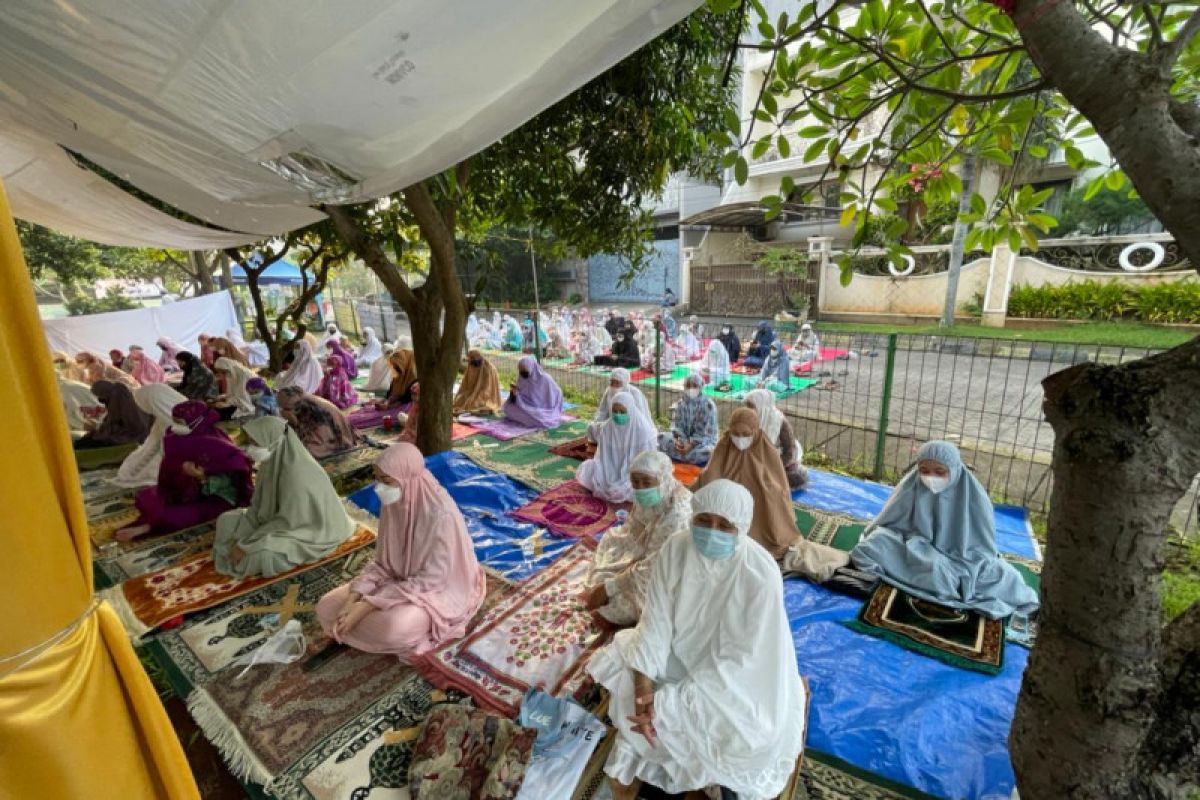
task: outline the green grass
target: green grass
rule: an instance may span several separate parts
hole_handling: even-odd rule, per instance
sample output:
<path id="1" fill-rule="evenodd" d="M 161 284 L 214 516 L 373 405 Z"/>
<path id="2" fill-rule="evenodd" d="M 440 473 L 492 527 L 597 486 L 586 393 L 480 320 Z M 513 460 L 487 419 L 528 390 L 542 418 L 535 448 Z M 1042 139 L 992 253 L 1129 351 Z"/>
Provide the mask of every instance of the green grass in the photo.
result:
<path id="1" fill-rule="evenodd" d="M 1200 601 L 1200 576 L 1193 574 L 1183 574 L 1171 572 L 1165 572 L 1163 576 L 1162 604 L 1164 620 L 1169 621 L 1180 615 L 1195 603 Z"/>
<path id="2" fill-rule="evenodd" d="M 1031 330 L 1021 330 L 1002 328 L 987 328 L 973 322 L 959 323 L 949 330 L 933 325 L 905 326 L 872 324 L 818 322 L 818 331 L 837 332 L 860 332 L 899 333 L 913 335 L 936 335 L 971 338 L 992 338 L 1008 340 L 1155 348 L 1170 348 L 1194 338 L 1195 333 L 1139 323 L 1113 322 L 1084 322 L 1058 328 Z"/>

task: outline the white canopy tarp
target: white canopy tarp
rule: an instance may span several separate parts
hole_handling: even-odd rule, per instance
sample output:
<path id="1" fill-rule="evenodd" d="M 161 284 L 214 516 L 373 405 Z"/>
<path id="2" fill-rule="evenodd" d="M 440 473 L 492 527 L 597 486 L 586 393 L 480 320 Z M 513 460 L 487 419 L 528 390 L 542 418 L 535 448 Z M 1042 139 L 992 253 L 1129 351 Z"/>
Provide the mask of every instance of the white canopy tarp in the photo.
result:
<path id="1" fill-rule="evenodd" d="M 239 327 L 230 292 L 221 292 L 154 307 L 42 321 L 50 350 L 61 350 L 71 355 L 84 351 L 91 351 L 105 357 L 111 348 L 126 351 L 131 344 L 142 345 L 149 357 L 156 359 L 161 355 L 155 341 L 164 335 L 184 348 L 196 352 L 198 335 L 205 333 L 222 337 L 228 329 Z"/>
<path id="2" fill-rule="evenodd" d="M 320 219 L 313 203 L 362 201 L 390 193 L 445 169 L 493 142 L 657 36 L 699 5 L 699 0 L 442 0 L 258 0 L 254 2 L 130 0 L 5 0 L 0 11 L 0 142 L 13 130 L 24 129 L 77 152 L 153 196 L 212 224 L 260 236 L 282 233 Z M 112 216 L 91 220 L 92 235 L 131 244 L 151 242 Z M 14 213 L 53 219 L 46 197 L 13 197 Z M 163 228 L 155 244 L 166 237 L 177 246 L 199 250 L 193 231 Z M 80 201 L 59 215 L 72 218 L 93 201 Z"/>

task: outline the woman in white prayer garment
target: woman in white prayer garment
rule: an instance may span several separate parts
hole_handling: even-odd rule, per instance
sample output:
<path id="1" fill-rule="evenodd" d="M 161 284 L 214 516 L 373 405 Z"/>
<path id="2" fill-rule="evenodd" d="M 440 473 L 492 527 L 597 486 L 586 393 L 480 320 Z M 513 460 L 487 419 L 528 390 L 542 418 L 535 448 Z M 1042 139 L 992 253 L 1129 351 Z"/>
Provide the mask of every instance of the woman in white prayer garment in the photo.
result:
<path id="1" fill-rule="evenodd" d="M 671 536 L 654 561 L 638 627 L 621 632 L 588 663 L 588 672 L 611 693 L 609 715 L 618 733 L 605 768 L 614 800 L 634 800 L 644 782 L 670 793 L 700 792 L 715 786 L 735 792 L 740 800 L 776 798 L 791 776 L 804 743 L 806 690 L 798 673 L 778 568 L 769 553 L 747 536 L 755 501 L 745 487 L 721 478 L 697 492 L 693 499 L 691 531 Z"/>

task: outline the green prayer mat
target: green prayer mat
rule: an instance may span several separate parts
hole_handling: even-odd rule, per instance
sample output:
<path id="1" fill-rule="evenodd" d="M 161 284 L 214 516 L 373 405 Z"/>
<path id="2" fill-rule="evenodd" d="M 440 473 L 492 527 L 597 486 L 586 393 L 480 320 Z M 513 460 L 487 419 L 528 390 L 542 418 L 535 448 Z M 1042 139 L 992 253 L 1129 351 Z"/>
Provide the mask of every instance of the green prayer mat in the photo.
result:
<path id="1" fill-rule="evenodd" d="M 848 552 L 857 544 L 869 522 L 852 516 L 798 506 L 794 506 L 794 512 L 798 529 L 807 540 Z"/>
<path id="2" fill-rule="evenodd" d="M 988 674 L 997 674 L 1004 665 L 1005 621 L 988 619 L 972 611 L 957 609 L 917 598 L 891 585 L 881 583 L 860 612 L 858 619 L 842 623 L 855 631 L 886 640 L 903 648 L 944 662 L 952 666 Z"/>
<path id="3" fill-rule="evenodd" d="M 731 373 L 728 380 L 732 388 L 728 391 L 718 391 L 711 385 L 704 386 L 704 393 L 711 397 L 725 399 L 743 399 L 745 394 L 755 388 L 759 388 L 757 375 L 746 375 L 738 373 Z M 789 389 L 782 391 L 774 391 L 775 396 L 780 399 L 794 395 L 818 383 L 816 379 L 802 378 L 791 375 Z M 682 391 L 684 387 L 684 379 L 694 370 L 690 366 L 677 366 L 670 377 L 664 379 L 661 385 L 665 388 L 674 389 Z M 658 377 L 651 376 L 635 381 L 635 384 L 653 386 L 659 381 Z"/>
<path id="4" fill-rule="evenodd" d="M 810 800 L 936 800 L 933 796 L 871 773 L 833 756 L 806 747 L 801 772 L 803 785 L 807 793 L 798 793 L 795 799 L 806 798 Z"/>
<path id="5" fill-rule="evenodd" d="M 521 438 L 529 442 L 542 442 L 553 445 L 581 437 L 587 434 L 588 423 L 582 420 L 575 420 L 560 424 L 557 428 L 540 430 Z"/>
<path id="6" fill-rule="evenodd" d="M 455 443 L 455 448 L 480 466 L 514 478 L 539 491 L 544 491 L 574 478 L 579 461 L 549 453 L 549 443 L 518 439 L 507 442 L 492 443 L 487 437 L 473 437 Z"/>
<path id="7" fill-rule="evenodd" d="M 134 442 L 125 444 L 96 448 L 83 449 L 74 451 L 78 469 L 83 472 L 97 469 L 107 466 L 119 465 L 130 453 L 138 447 L 138 443 Z"/>

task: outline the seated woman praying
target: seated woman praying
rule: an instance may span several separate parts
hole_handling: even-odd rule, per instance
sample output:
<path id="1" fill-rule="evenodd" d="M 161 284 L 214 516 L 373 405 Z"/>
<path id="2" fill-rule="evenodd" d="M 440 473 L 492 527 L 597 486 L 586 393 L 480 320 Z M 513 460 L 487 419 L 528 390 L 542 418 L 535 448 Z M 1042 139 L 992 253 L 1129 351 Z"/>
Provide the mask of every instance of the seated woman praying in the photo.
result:
<path id="1" fill-rule="evenodd" d="M 267 385 L 266 381 L 258 376 L 246 381 L 245 388 L 253 404 L 255 417 L 270 416 L 280 417 L 280 412 L 276 396 Z"/>
<path id="2" fill-rule="evenodd" d="M 103 380 L 124 384 L 132 390 L 136 390 L 139 386 L 136 380 L 129 374 L 113 365 L 102 360 L 99 356 L 89 352 L 80 352 L 75 358 L 76 363 L 83 369 L 83 382 L 91 385 L 98 381 Z"/>
<path id="3" fill-rule="evenodd" d="M 363 341 L 362 346 L 356 356 L 357 364 L 361 367 L 371 368 L 374 363 L 384 354 L 383 348 L 383 344 L 378 338 L 373 328 L 369 327 L 363 327 Z"/>
<path id="4" fill-rule="evenodd" d="M 376 487 L 381 503 L 375 560 L 354 580 L 329 592 L 318 601 L 317 616 L 326 633 L 336 640 L 363 651 L 396 655 L 405 661 L 462 636 L 485 597 L 485 575 L 478 562 L 463 517 L 456 503 L 425 467 L 422 456 L 415 446 L 403 443 L 392 446 L 381 455 L 375 466 Z"/>
<path id="5" fill-rule="evenodd" d="M 639 453 L 656 450 L 657 438 L 655 429 L 650 419 L 634 401 L 629 391 L 621 391 L 612 398 L 610 419 L 589 424 L 587 437 L 598 445 L 595 455 L 578 467 L 575 479 L 597 497 L 612 503 L 625 503 L 633 498 L 633 490 L 629 475 L 630 465 Z"/>
<path id="6" fill-rule="evenodd" d="M 468 352 L 467 363 L 459 388 L 453 399 L 453 414 L 492 415 L 499 413 L 501 406 L 498 374 L 493 364 L 485 358 L 479 350 L 473 349 Z"/>
<path id="7" fill-rule="evenodd" d="M 716 340 L 719 341 L 725 350 L 728 358 L 731 363 L 737 362 L 741 354 L 741 346 L 740 339 L 730 325 L 726 324 L 722 327 Z"/>
<path id="8" fill-rule="evenodd" d="M 297 388 L 306 393 L 313 393 L 318 390 L 324 375 L 322 368 L 314 356 L 311 344 L 305 339 L 298 339 L 291 351 L 294 355 L 294 359 L 284 372 L 274 380 L 274 387 L 277 393 L 286 388 Z"/>
<path id="9" fill-rule="evenodd" d="M 250 381 L 255 380 L 257 376 L 245 365 L 222 355 L 214 364 L 214 373 L 222 378 L 226 388 L 222 400 L 222 407 L 217 410 L 224 419 L 242 419 L 257 416 L 256 404 L 247 387 Z"/>
<path id="10" fill-rule="evenodd" d="M 278 392 L 276 398 L 281 415 L 293 429 L 301 441 L 314 457 L 320 459 L 346 451 L 358 446 L 360 442 L 359 436 L 342 411 L 325 399 L 306 394 L 297 387 L 288 387 Z"/>
<path id="11" fill-rule="evenodd" d="M 754 511 L 748 535 L 764 548 L 779 564 L 779 569 L 786 574 L 796 574 L 819 583 L 828 580 L 836 570 L 849 564 L 849 554 L 831 547 L 810 542 L 802 537 L 797 527 L 787 478 L 778 451 L 765 437 L 759 425 L 758 413 L 746 407 L 735 409 L 731 416 L 728 430 L 720 439 L 705 470 L 692 488 L 698 489 L 720 479 L 732 480 L 744 486 L 754 498 Z"/>
<path id="12" fill-rule="evenodd" d="M 129 374 L 141 385 L 146 385 L 152 383 L 166 382 L 166 375 L 163 369 L 155 362 L 147 357 L 143 348 L 138 345 L 131 345 L 126 360 L 129 370 Z"/>
<path id="13" fill-rule="evenodd" d="M 820 348 L 819 338 L 813 329 L 811 323 L 803 323 L 793 347 L 791 357 L 794 362 L 803 363 L 812 361 L 819 356 Z"/>
<path id="14" fill-rule="evenodd" d="M 223 513 L 217 518 L 213 554 L 215 566 L 222 574 L 238 578 L 258 576 L 271 577 L 325 557 L 354 532 L 354 527 L 328 476 L 282 419 L 263 417 L 247 421 L 242 429 L 251 443 L 245 451 L 257 465 L 257 476 L 253 498 L 248 507 Z"/>
<path id="15" fill-rule="evenodd" d="M 218 395 L 218 388 L 214 373 L 193 354 L 187 351 L 182 351 L 175 357 L 184 376 L 179 386 L 179 391 L 190 400 L 195 400 L 205 402 L 216 399 Z"/>
<path id="16" fill-rule="evenodd" d="M 163 439 L 163 456 L 156 485 L 139 491 L 134 497 L 139 516 L 135 524 L 116 531 L 115 538 L 120 541 L 128 541 L 149 533 L 164 533 L 184 529 L 210 521 L 226 511 L 247 505 L 253 491 L 250 460 L 216 424 L 220 420 L 218 414 L 201 401 L 187 401 L 172 408 L 173 423 Z"/>
<path id="17" fill-rule="evenodd" d="M 629 393 L 631 399 L 644 413 L 646 417 L 651 417 L 645 395 L 630 386 L 631 376 L 628 370 L 624 368 L 614 368 L 610 374 L 608 387 L 600 399 L 593 422 L 601 422 L 607 420 L 611 417 L 611 403 L 616 394 L 623 392 Z"/>
<path id="18" fill-rule="evenodd" d="M 75 449 L 88 449 L 143 442 L 149 435 L 154 419 L 139 408 L 127 385 L 101 380 L 92 384 L 91 391 L 94 401 L 106 409 L 104 417 L 97 423 L 87 423 L 84 428 L 90 431 L 74 443 Z"/>
<path id="19" fill-rule="evenodd" d="M 61 398 L 63 410 L 66 416 L 70 431 L 74 434 L 81 434 L 89 430 L 95 424 L 93 415 L 99 411 L 103 411 L 101 403 L 88 385 L 78 381 L 68 380 L 61 371 L 56 379 Z"/>
<path id="20" fill-rule="evenodd" d="M 525 355 L 518 363 L 518 379 L 511 387 L 510 395 L 502 408 L 504 417 L 522 426 L 543 429 L 556 428 L 560 424 L 563 406 L 563 394 L 554 379 L 544 371 L 534 358 Z"/>
<path id="21" fill-rule="evenodd" d="M 502 332 L 502 350 L 520 352 L 524 343 L 524 337 L 521 326 L 518 322 L 509 315 L 505 315 L 503 319 L 504 326 Z"/>
<path id="22" fill-rule="evenodd" d="M 133 396 L 138 407 L 153 418 L 150 431 L 140 446 L 127 456 L 120 466 L 114 482 L 123 487 L 136 488 L 155 484 L 163 457 L 163 442 L 166 434 L 173 422 L 173 409 L 188 399 L 166 383 L 147 385 L 134 391 Z"/>
<path id="23" fill-rule="evenodd" d="M 791 363 L 787 354 L 783 349 L 782 341 L 775 339 L 768 348 L 768 354 L 762 365 L 760 373 L 760 385 L 773 392 L 785 392 L 790 388 L 791 368 Z"/>
<path id="24" fill-rule="evenodd" d="M 384 401 L 375 403 L 377 408 L 393 407 L 406 404 L 411 402 L 411 390 L 413 385 L 417 380 L 417 373 L 415 357 L 413 350 L 398 345 L 389 357 L 389 362 L 392 372 L 392 377 L 387 396 Z"/>
<path id="25" fill-rule="evenodd" d="M 326 358 L 325 371 L 320 386 L 315 394 L 319 397 L 326 399 L 339 409 L 346 409 L 358 404 L 359 399 L 345 367 L 346 360 L 351 357 L 342 358 L 335 353 Z M 338 346 L 333 342 L 328 342 L 332 346 Z"/>
<path id="26" fill-rule="evenodd" d="M 775 333 L 767 321 L 763 320 L 759 322 L 753 338 L 747 349 L 743 364 L 749 367 L 761 367 L 768 355 L 770 346 L 776 339 Z"/>
<path id="27" fill-rule="evenodd" d="M 611 350 L 609 355 L 597 355 L 594 360 L 595 365 L 600 366 L 618 367 L 640 369 L 640 351 L 633 332 L 627 329 L 619 332 L 614 338 Z"/>
<path id="28" fill-rule="evenodd" d="M 357 361 L 355 355 L 337 339 L 330 339 L 325 342 L 326 354 L 326 359 L 333 357 L 338 359 L 342 363 L 346 376 L 352 380 L 358 376 L 358 370 Z"/>
<path id="29" fill-rule="evenodd" d="M 368 377 L 363 389 L 368 392 L 384 392 L 390 388 L 392 377 L 392 371 L 389 360 L 395 349 L 393 345 L 385 342 L 382 346 L 381 354 L 369 365 Z"/>
<path id="30" fill-rule="evenodd" d="M 855 566 L 917 597 L 959 609 L 967 609 L 998 620 L 1016 613 L 1031 615 L 1039 606 L 1038 594 L 1026 584 L 1015 568 L 1000 557 L 995 544 L 994 509 L 985 489 L 963 463 L 958 449 L 947 441 L 928 441 L 917 451 L 916 466 L 900 482 L 851 555 Z"/>
<path id="31" fill-rule="evenodd" d="M 654 559 L 665 542 L 673 535 L 689 530 L 692 514 L 692 493 L 674 478 L 671 460 L 661 453 L 646 450 L 632 460 L 629 474 L 635 505 L 624 524 L 606 532 L 596 548 L 586 583 L 585 605 L 616 625 L 637 624 L 646 592 L 646 586 Z"/>
<path id="32" fill-rule="evenodd" d="M 672 426 L 670 431 L 663 432 L 659 438 L 659 449 L 672 460 L 693 464 L 703 464 L 707 462 L 719 438 L 718 413 L 714 400 L 703 394 L 703 379 L 695 372 L 685 378 L 683 398 L 677 402 L 672 412 Z"/>
<path id="33" fill-rule="evenodd" d="M 765 439 L 777 449 L 784 467 L 790 489 L 794 491 L 803 489 L 808 483 L 808 474 L 806 468 L 802 465 L 803 451 L 785 415 L 776 408 L 774 393 L 765 389 L 756 389 L 746 394 L 745 405 L 756 412 Z"/>
<path id="34" fill-rule="evenodd" d="M 730 388 L 730 378 L 731 368 L 730 357 L 720 340 L 713 340 L 709 345 L 703 364 L 703 373 L 709 384 L 717 390 L 726 391 Z"/>
<path id="35" fill-rule="evenodd" d="M 587 671 L 610 692 L 609 716 L 618 732 L 605 768 L 614 800 L 634 800 L 644 782 L 669 793 L 700 792 L 715 786 L 735 792 L 740 800 L 776 798 L 791 777 L 804 744 L 806 691 L 798 670 L 778 570 L 768 554 L 747 538 L 756 503 L 748 491 L 730 480 L 717 480 L 694 495 L 690 531 L 670 536 L 653 562 L 637 628 L 620 632 L 588 662 Z"/>

